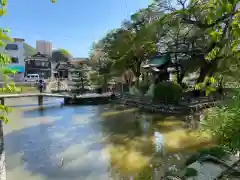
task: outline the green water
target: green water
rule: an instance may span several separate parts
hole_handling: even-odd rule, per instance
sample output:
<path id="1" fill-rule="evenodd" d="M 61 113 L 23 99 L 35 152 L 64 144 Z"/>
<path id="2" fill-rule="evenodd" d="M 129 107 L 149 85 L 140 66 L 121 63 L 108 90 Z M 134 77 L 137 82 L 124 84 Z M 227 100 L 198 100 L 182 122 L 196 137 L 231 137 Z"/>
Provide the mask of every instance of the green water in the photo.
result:
<path id="1" fill-rule="evenodd" d="M 171 169 L 182 167 L 189 152 L 166 153 L 162 148 L 163 139 L 162 134 L 170 133 L 179 130 L 183 130 L 189 126 L 181 122 L 187 117 L 174 117 L 154 116 L 134 111 L 127 112 L 116 110 L 116 107 L 110 106 L 72 106 L 60 107 L 58 100 L 45 100 L 52 103 L 51 107 L 45 108 L 44 111 L 39 111 L 37 107 L 35 99 L 23 98 L 18 100 L 8 100 L 7 104 L 17 106 L 9 116 L 11 122 L 4 127 L 5 137 L 5 145 L 8 180 L 22 179 L 28 180 L 106 180 L 123 178 L 128 179 L 132 176 L 136 179 L 142 179 L 146 180 L 150 175 L 154 179 L 158 179 Z M 170 121 L 170 124 L 161 123 Z M 29 106 L 23 106 L 23 104 L 29 104 Z"/>

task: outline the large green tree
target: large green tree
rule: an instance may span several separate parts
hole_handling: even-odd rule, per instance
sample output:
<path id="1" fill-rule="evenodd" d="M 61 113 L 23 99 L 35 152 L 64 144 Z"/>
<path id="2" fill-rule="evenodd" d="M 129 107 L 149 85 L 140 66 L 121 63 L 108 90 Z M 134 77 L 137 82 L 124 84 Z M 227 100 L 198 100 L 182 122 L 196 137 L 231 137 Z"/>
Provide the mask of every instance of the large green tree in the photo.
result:
<path id="1" fill-rule="evenodd" d="M 199 69 L 199 77 L 197 81 L 199 83 L 203 83 L 206 76 L 212 76 L 217 72 L 221 71 L 231 64 L 236 64 L 239 57 L 239 52 L 236 50 L 239 43 L 239 11 L 236 10 L 238 0 L 226 1 L 223 0 L 217 1 L 212 0 L 208 1 L 193 0 L 189 2 L 182 0 L 178 1 L 181 6 L 178 10 L 169 5 L 165 9 L 170 12 L 160 19 L 159 24 L 167 27 L 174 22 L 173 26 L 179 30 L 185 30 L 188 34 L 183 36 L 176 40 L 173 46 L 174 53 L 185 55 L 181 62 L 185 62 L 183 67 L 190 70 L 192 66 L 194 70 Z M 177 35 L 175 35 L 173 39 L 177 39 Z M 171 51 L 170 47 L 168 50 Z M 188 63 L 190 63 L 190 67 Z"/>
<path id="2" fill-rule="evenodd" d="M 150 57 L 156 54 L 157 50 L 156 37 L 158 32 L 156 27 L 151 22 L 152 15 L 150 9 L 143 9 L 132 15 L 130 20 L 124 22 L 122 27 L 114 30 L 109 33 L 103 39 L 104 44 L 105 42 L 104 50 L 108 55 L 108 56 L 113 62 L 113 69 L 124 72 L 127 70 L 131 70 L 134 74 L 138 81 L 141 74 L 141 67 L 142 63 L 146 61 Z"/>
<path id="3" fill-rule="evenodd" d="M 89 55 L 92 62 L 93 70 L 94 68 L 95 72 L 90 74 L 92 75 L 90 77 L 92 83 L 95 85 L 100 85 L 105 91 L 107 88 L 108 82 L 112 79 L 116 72 L 112 71 L 112 66 L 113 62 L 109 57 L 108 55 L 104 50 L 105 43 L 102 39 L 97 42 L 93 43 L 92 48 Z"/>
<path id="4" fill-rule="evenodd" d="M 51 58 L 52 62 L 57 62 L 55 63 L 64 62 L 69 62 L 72 58 L 72 56 L 67 50 L 63 49 L 60 49 L 56 50 L 52 52 L 52 56 Z"/>
<path id="5" fill-rule="evenodd" d="M 199 76 L 196 83 L 204 83 L 206 78 L 216 75 L 223 74 L 230 74 L 234 73 L 236 77 L 238 75 L 237 71 L 232 71 L 232 66 L 239 67 L 240 52 L 238 46 L 240 43 L 240 10 L 236 8 L 240 0 L 210 0 L 206 1 L 198 0 L 192 0 L 188 2 L 183 0 L 179 0 L 180 8 L 176 9 L 168 3 L 164 8 L 167 13 L 164 17 L 158 20 L 159 25 L 166 27 L 172 27 L 166 35 L 168 39 L 173 30 L 172 28 L 175 28 L 174 34 L 170 39 L 170 44 L 167 44 L 167 51 L 179 54 L 178 55 L 182 54 L 186 57 L 180 57 L 180 63 L 184 63 L 183 68 L 188 68 L 191 70 L 199 70 Z M 240 144 L 238 138 L 240 128 L 238 119 L 240 118 L 238 111 L 239 111 L 239 93 L 237 93 L 231 101 L 221 108 L 217 108 L 210 112 L 206 120 L 205 129 L 212 133 L 213 136 L 219 144 L 234 152 L 239 151 L 240 149 Z M 184 36 L 178 36 L 180 31 L 183 31 Z M 186 36 L 184 31 L 185 31 L 189 34 Z"/>

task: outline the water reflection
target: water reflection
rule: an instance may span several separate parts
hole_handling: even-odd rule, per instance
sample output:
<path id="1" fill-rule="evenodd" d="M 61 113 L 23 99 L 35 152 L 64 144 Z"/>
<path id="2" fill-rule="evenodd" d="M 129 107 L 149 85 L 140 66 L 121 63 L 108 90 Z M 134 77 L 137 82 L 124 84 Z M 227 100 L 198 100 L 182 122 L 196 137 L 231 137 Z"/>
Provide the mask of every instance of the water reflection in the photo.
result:
<path id="1" fill-rule="evenodd" d="M 61 179 L 59 180 L 80 179 L 86 180 L 91 179 L 106 180 L 111 178 L 116 179 L 122 177 L 128 178 L 133 177 L 146 180 L 150 177 L 158 178 L 164 175 L 167 171 L 173 171 L 179 168 L 184 164 L 184 160 L 189 153 L 171 153 L 165 150 L 165 141 L 178 136 L 170 134 L 177 131 L 183 131 L 186 127 L 182 120 L 186 117 L 162 117 L 164 116 L 153 117 L 148 114 L 143 114 L 135 111 L 124 113 L 115 107 L 105 106 L 91 106 L 75 107 L 62 107 L 48 108 L 40 113 L 37 108 L 31 107 L 26 108 L 22 107 L 17 109 L 10 115 L 11 123 L 5 127 L 5 146 L 7 158 L 7 163 L 8 179 L 22 179 L 29 180 L 31 179 L 48 180 Z M 18 128 L 12 128 L 12 124 L 17 124 Z M 113 110 L 114 114 L 110 114 Z M 105 115 L 101 115 L 104 111 Z"/>

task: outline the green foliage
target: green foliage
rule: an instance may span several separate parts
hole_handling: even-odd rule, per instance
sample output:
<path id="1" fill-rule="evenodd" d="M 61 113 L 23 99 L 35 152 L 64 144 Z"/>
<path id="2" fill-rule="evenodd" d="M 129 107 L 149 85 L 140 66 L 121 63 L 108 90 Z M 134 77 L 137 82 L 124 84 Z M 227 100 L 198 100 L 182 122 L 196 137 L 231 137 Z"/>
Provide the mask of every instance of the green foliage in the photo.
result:
<path id="1" fill-rule="evenodd" d="M 221 0 L 218 1 L 214 0 L 207 1 L 195 0 L 193 1 L 187 1 L 179 6 L 178 10 L 172 8 L 171 4 L 168 2 L 162 6 L 163 1 L 158 1 L 162 9 L 167 10 L 168 11 L 164 17 L 159 19 L 159 26 L 161 26 L 164 33 L 163 39 L 163 44 L 166 44 L 168 52 L 172 52 L 175 61 L 182 65 L 183 71 L 185 73 L 202 70 L 198 79 L 198 83 L 202 83 L 202 82 L 206 76 L 212 76 L 218 72 L 224 72 L 225 74 L 231 72 L 229 66 L 232 64 L 239 66 L 239 62 L 240 52 L 237 47 L 240 42 L 240 27 L 239 23 L 240 17 L 240 11 L 235 9 L 238 2 L 238 0 L 229 1 Z"/>
<path id="2" fill-rule="evenodd" d="M 2 74 L 4 77 L 5 81 L 7 81 L 8 75 L 15 72 L 13 72 L 7 68 L 6 70 L 6 66 L 11 62 L 11 60 L 6 54 L 0 53 L 0 70 Z M 8 41 L 12 41 L 12 39 L 7 35 L 8 31 L 8 29 L 0 28 L 0 46 L 5 46 L 7 40 Z M 8 119 L 6 115 L 10 112 L 10 108 L 7 107 L 3 105 L 0 105 L 0 112 L 1 110 L 0 120 L 1 120 L 5 123 L 9 122 L 8 121 Z M 0 3 L 0 16 L 2 16 L 6 14 L 7 0 L 1 0 Z M 11 85 L 8 84 L 4 86 L 6 86 L 8 90 L 13 90 Z"/>
<path id="3" fill-rule="evenodd" d="M 186 178 L 187 177 L 194 177 L 198 175 L 198 171 L 196 169 L 192 168 L 186 168 L 184 177 Z"/>
<path id="4" fill-rule="evenodd" d="M 139 78 L 141 72 L 140 71 L 142 63 L 149 57 L 155 54 L 157 50 L 156 40 L 156 36 L 157 28 L 154 23 L 152 25 L 149 20 L 151 14 L 149 6 L 148 8 L 140 10 L 131 16 L 130 20 L 124 22 L 121 28 L 114 29 L 107 33 L 98 43 L 94 43 L 90 56 L 98 65 L 100 71 L 101 69 L 100 75 L 104 70 L 104 72 L 115 76 L 119 76 L 123 74 L 126 70 L 130 70 L 134 73 L 135 77 Z M 103 66 L 100 64 L 106 64 Z"/>
<path id="5" fill-rule="evenodd" d="M 102 86 L 104 82 L 104 80 L 103 76 L 98 73 L 97 71 L 94 71 L 90 73 L 88 77 L 88 81 L 89 81 L 91 85 L 96 86 Z"/>
<path id="6" fill-rule="evenodd" d="M 207 96 L 212 93 L 216 91 L 216 81 L 214 77 L 210 77 L 206 76 L 203 82 L 201 83 L 196 84 L 195 86 L 195 90 L 199 90 L 205 92 L 206 97 Z"/>
<path id="7" fill-rule="evenodd" d="M 217 147 L 208 148 L 204 148 L 199 151 L 200 156 L 207 155 L 211 155 L 217 158 L 221 159 L 227 156 L 228 155 L 224 149 L 222 147 L 216 146 Z"/>
<path id="8" fill-rule="evenodd" d="M 61 47 L 58 51 L 64 55 L 67 56 L 71 56 L 70 52 L 67 50 L 62 48 Z"/>
<path id="9" fill-rule="evenodd" d="M 187 166 L 195 162 L 201 157 L 205 155 L 211 155 L 219 159 L 221 159 L 226 158 L 228 154 L 226 152 L 222 147 L 217 146 L 215 147 L 209 148 L 205 148 L 201 149 L 195 154 L 189 157 L 185 163 L 186 167 Z"/>
<path id="10" fill-rule="evenodd" d="M 152 99 L 156 102 L 161 101 L 165 101 L 167 103 L 178 103 L 180 99 L 182 94 L 182 90 L 180 85 L 176 83 L 170 82 L 162 82 L 158 84 L 157 84 L 154 91 L 154 99 Z"/>
<path id="11" fill-rule="evenodd" d="M 63 49 L 59 49 L 52 52 L 52 61 L 55 62 L 66 62 L 70 61 L 72 57 L 71 55 L 67 50 Z"/>
<path id="12" fill-rule="evenodd" d="M 108 54 L 109 57 L 114 61 L 113 68 L 118 70 L 121 69 L 123 73 L 126 69 L 131 69 L 135 76 L 138 77 L 140 76 L 140 67 L 142 63 L 143 62 L 149 57 L 155 54 L 157 49 L 155 41 L 155 37 L 154 39 L 151 34 L 151 29 L 150 29 L 146 26 L 141 25 L 141 28 L 137 31 L 132 30 L 134 29 L 128 30 L 120 29 L 118 30 L 113 34 L 111 36 L 115 37 L 110 39 L 112 39 L 105 48 L 105 50 Z"/>
<path id="13" fill-rule="evenodd" d="M 204 130 L 211 133 L 212 135 L 216 140 L 218 144 L 224 147 L 228 150 L 232 152 L 235 152 L 240 150 L 240 138 L 239 140 L 240 134 L 240 110 L 239 112 L 240 106 L 240 94 L 238 91 L 237 93 L 232 100 L 228 102 L 225 106 L 217 107 L 213 108 L 208 114 L 204 123 L 203 130 Z"/>

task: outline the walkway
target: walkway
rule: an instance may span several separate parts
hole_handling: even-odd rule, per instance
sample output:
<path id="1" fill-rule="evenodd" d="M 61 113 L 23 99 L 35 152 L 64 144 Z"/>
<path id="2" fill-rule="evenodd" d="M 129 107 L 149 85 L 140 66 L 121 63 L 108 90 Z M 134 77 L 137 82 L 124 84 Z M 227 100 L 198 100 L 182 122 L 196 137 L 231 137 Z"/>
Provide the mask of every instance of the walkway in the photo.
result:
<path id="1" fill-rule="evenodd" d="M 72 98 L 75 96 L 68 94 L 62 94 L 46 93 L 27 93 L 25 94 L 0 94 L 0 99 L 3 98 L 12 98 L 29 97 L 35 97 L 42 96 L 49 97 L 66 98 Z M 111 96 L 111 93 L 95 94 L 97 93 L 87 93 L 89 94 L 77 95 L 76 98 L 88 98 L 103 97 L 107 97 Z"/>

